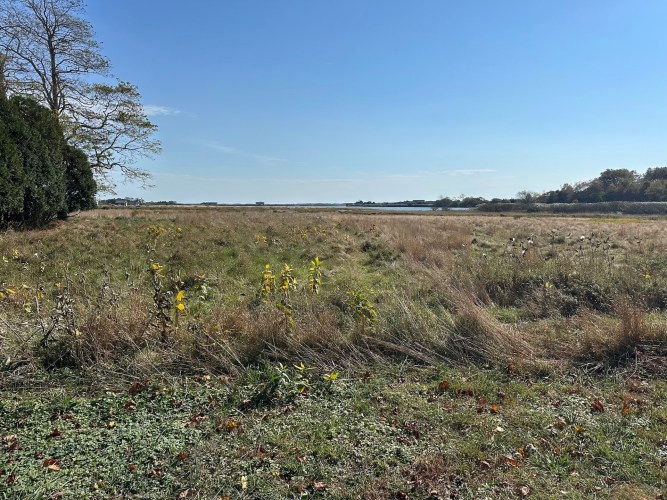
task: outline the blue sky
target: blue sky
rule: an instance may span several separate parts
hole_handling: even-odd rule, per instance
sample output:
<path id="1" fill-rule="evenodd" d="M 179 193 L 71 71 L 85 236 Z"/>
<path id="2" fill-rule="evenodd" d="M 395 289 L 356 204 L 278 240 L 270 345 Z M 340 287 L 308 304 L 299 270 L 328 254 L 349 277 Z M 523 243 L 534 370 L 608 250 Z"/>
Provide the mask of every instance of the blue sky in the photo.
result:
<path id="1" fill-rule="evenodd" d="M 121 183 L 117 194 L 156 200 L 239 202 L 340 202 L 362 200 L 434 199 L 442 195 L 512 196 L 521 189 L 540 191 L 594 177 L 608 167 L 637 169 L 667 165 L 667 3 L 663 0 L 469 0 L 375 0 L 283 0 L 193 0 L 188 3 L 165 0 L 90 2 L 87 12 L 116 76 L 138 85 L 153 120 L 158 125 L 164 152 L 154 160 L 140 164 L 154 175 L 155 188 L 145 191 Z"/>

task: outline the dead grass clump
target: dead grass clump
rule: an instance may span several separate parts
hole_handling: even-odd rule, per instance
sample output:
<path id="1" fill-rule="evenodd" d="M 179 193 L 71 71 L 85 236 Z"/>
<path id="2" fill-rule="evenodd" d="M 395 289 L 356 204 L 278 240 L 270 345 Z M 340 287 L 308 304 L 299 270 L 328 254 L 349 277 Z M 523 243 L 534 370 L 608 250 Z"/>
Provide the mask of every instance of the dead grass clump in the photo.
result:
<path id="1" fill-rule="evenodd" d="M 94 315 L 88 314 L 82 317 L 77 335 L 68 342 L 74 358 L 78 365 L 85 365 L 116 360 L 135 350 L 145 343 L 149 326 L 149 322 L 145 313 L 138 315 L 129 314 L 122 318 L 104 315 Z"/>
<path id="2" fill-rule="evenodd" d="M 465 250 L 471 247 L 473 239 L 469 227 L 463 224 L 450 222 L 443 225 L 439 217 L 423 218 L 418 223 L 414 223 L 414 218 L 406 217 L 393 217 L 384 222 L 381 229 L 390 245 L 407 258 L 408 261 L 440 268 L 447 266 L 451 259 L 451 252 Z"/>
<path id="3" fill-rule="evenodd" d="M 608 365 L 615 366 L 637 360 L 639 350 L 646 344 L 650 344 L 660 338 L 660 330 L 656 324 L 649 320 L 648 313 L 636 304 L 628 300 L 621 300 L 615 306 L 615 318 L 588 313 L 584 314 L 580 326 L 579 343 L 574 348 L 573 358 L 588 361 L 601 361 Z"/>
<path id="4" fill-rule="evenodd" d="M 492 362 L 514 362 L 535 357 L 536 353 L 536 345 L 526 340 L 519 330 L 512 325 L 506 325 L 497 320 L 486 307 L 477 303 L 463 291 L 454 290 L 454 311 L 456 316 L 453 334 L 450 340 L 450 347 L 455 355 L 455 358 L 461 360 Z"/>
<path id="5" fill-rule="evenodd" d="M 441 454 L 429 454 L 419 458 L 411 467 L 407 473 L 408 483 L 414 492 L 433 498 L 444 498 L 451 495 L 455 492 L 456 488 L 452 483 L 450 476 L 452 476 L 456 469 L 452 465 L 450 459 Z"/>

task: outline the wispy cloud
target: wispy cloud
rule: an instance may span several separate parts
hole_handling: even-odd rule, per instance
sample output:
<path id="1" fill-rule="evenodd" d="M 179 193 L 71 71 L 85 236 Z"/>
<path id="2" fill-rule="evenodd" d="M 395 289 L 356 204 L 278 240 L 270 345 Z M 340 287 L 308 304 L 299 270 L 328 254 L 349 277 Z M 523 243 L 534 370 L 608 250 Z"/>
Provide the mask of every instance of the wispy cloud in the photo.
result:
<path id="1" fill-rule="evenodd" d="M 357 178 L 316 178 L 312 179 L 277 177 L 256 177 L 250 178 L 228 177 L 212 176 L 208 177 L 189 174 L 182 174 L 167 172 L 153 174 L 155 178 L 176 179 L 187 180 L 210 183 L 214 182 L 237 183 L 254 185 L 259 182 L 292 184 L 345 183 L 368 183 L 375 182 L 375 179 Z"/>
<path id="2" fill-rule="evenodd" d="M 272 156 L 244 151 L 231 146 L 221 144 L 215 141 L 206 141 L 202 142 L 204 146 L 226 154 L 236 155 L 253 159 L 258 162 L 267 165 L 278 163 L 284 163 L 289 162 L 289 160 Z"/>
<path id="3" fill-rule="evenodd" d="M 143 106 L 144 111 L 147 116 L 161 116 L 159 115 L 167 116 L 171 116 L 181 114 L 180 110 L 179 110 L 165 106 L 148 104 Z"/>
<path id="4" fill-rule="evenodd" d="M 449 175 L 454 176 L 460 176 L 480 174 L 497 172 L 493 169 L 457 169 L 459 170 L 448 171 Z"/>
<path id="5" fill-rule="evenodd" d="M 204 144 L 205 146 L 227 154 L 234 154 L 239 152 L 237 149 L 232 147 L 223 145 L 213 142 L 205 142 Z"/>

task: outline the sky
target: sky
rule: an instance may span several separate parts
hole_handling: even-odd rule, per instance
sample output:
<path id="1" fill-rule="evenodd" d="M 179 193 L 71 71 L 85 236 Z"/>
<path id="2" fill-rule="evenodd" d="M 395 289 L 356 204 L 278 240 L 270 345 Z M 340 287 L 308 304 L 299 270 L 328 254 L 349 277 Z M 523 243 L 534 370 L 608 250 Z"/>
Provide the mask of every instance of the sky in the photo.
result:
<path id="1" fill-rule="evenodd" d="M 137 164 L 153 174 L 153 189 L 143 190 L 128 184 L 118 184 L 117 195 L 178 202 L 267 203 L 390 201 L 460 196 L 511 197 L 521 190 L 542 191 L 593 178 L 606 168 L 628 168 L 643 172 L 646 168 L 667 165 L 667 3 L 663 0 L 336 0 L 191 0 L 187 2 L 168 0 L 90 0 L 86 13 L 118 78 L 137 84 L 150 119 L 158 125 L 163 152 L 154 159 Z"/>

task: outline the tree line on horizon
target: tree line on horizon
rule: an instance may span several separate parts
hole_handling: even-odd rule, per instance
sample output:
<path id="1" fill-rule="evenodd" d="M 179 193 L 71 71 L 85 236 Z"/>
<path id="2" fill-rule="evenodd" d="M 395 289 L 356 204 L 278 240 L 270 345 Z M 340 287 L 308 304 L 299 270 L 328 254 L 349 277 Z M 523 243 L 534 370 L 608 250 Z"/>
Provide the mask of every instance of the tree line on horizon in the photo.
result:
<path id="1" fill-rule="evenodd" d="M 541 194 L 524 190 L 517 193 L 516 197 L 509 199 L 496 198 L 489 200 L 482 197 L 464 196 L 457 198 L 442 197 L 434 202 L 434 208 L 442 208 L 473 207 L 486 204 L 500 204 L 517 203 L 526 204 L 539 203 L 552 204 L 561 203 L 565 204 L 615 202 L 667 202 L 667 167 L 650 168 L 643 174 L 638 173 L 634 170 L 624 169 L 607 169 L 594 179 L 573 184 L 566 183 L 559 189 L 548 191 Z"/>
<path id="2" fill-rule="evenodd" d="M 546 203 L 587 203 L 610 202 L 667 202 L 667 167 L 648 168 L 644 174 L 640 174 L 633 170 L 625 169 L 608 169 L 604 171 L 596 178 L 590 181 L 581 182 L 573 185 L 565 184 L 558 190 L 548 191 L 540 195 L 535 196 L 532 201 Z"/>

